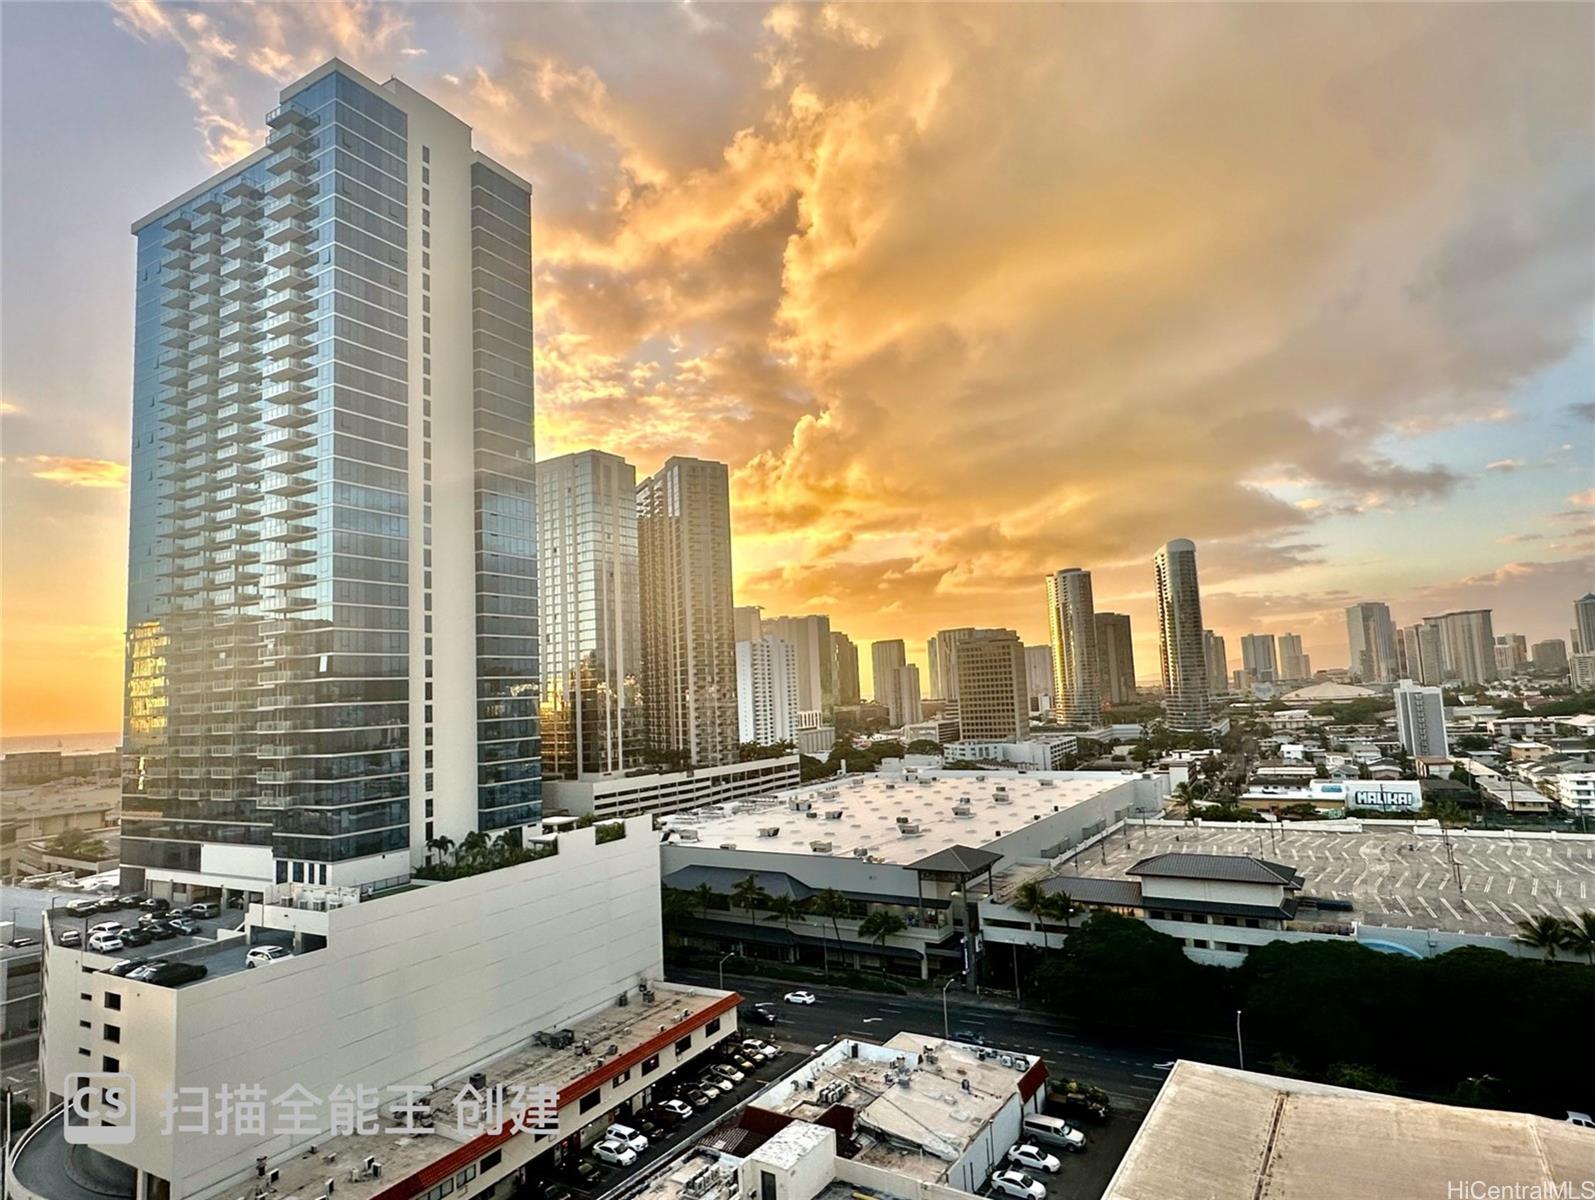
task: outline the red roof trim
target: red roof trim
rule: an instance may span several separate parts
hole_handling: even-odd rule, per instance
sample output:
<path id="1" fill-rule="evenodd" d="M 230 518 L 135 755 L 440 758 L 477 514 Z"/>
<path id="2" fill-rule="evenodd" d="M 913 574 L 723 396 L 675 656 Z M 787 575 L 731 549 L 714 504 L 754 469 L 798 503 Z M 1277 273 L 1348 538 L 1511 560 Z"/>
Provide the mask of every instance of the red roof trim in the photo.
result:
<path id="1" fill-rule="evenodd" d="M 701 1011 L 658 1034 L 643 1044 L 562 1088 L 559 1093 L 560 1110 L 699 1027 L 736 1008 L 743 998 L 734 991 Z M 405 1200 L 438 1184 L 519 1134 L 509 1123 L 498 1132 L 481 1134 L 444 1156 L 373 1194 L 371 1200 Z"/>
<path id="2" fill-rule="evenodd" d="M 1044 1060 L 1038 1059 L 1023 1074 L 1018 1082 L 1018 1089 L 1023 1101 L 1027 1102 L 1042 1089 L 1048 1076 L 1048 1072 Z"/>

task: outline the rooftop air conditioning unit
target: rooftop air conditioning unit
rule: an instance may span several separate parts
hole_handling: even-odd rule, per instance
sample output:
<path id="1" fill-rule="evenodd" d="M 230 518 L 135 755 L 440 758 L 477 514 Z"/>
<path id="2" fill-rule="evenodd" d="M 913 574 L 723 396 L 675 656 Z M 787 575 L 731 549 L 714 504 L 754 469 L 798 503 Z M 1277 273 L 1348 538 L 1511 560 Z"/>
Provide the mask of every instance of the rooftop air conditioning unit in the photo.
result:
<path id="1" fill-rule="evenodd" d="M 823 854 L 830 854 L 833 848 L 833 843 L 830 841 L 824 841 L 816 840 L 809 843 L 810 848 L 814 853 Z"/>
<path id="2" fill-rule="evenodd" d="M 906 822 L 899 825 L 899 832 L 901 836 L 915 836 L 921 833 L 921 826 L 916 822 Z"/>
<path id="3" fill-rule="evenodd" d="M 728 842 L 718 844 L 718 849 L 734 851 L 738 848 L 736 842 Z"/>
<path id="4" fill-rule="evenodd" d="M 696 829 L 684 828 L 675 831 L 677 837 L 684 842 L 698 842 L 700 835 Z"/>
<path id="5" fill-rule="evenodd" d="M 860 859 L 868 859 L 870 851 L 868 847 L 856 847 L 851 851 L 854 857 Z"/>
<path id="6" fill-rule="evenodd" d="M 812 807 L 812 801 L 807 799 L 799 799 L 795 798 L 789 801 L 789 807 L 794 811 L 809 811 Z"/>
<path id="7" fill-rule="evenodd" d="M 966 803 L 960 803 L 953 807 L 952 812 L 955 817 L 972 817 L 972 808 Z"/>
<path id="8" fill-rule="evenodd" d="M 909 818 L 905 816 L 900 815 L 896 817 L 896 824 L 902 825 L 908 822 Z"/>
<path id="9" fill-rule="evenodd" d="M 843 815 L 843 810 L 827 810 L 824 817 L 828 820 L 841 820 Z"/>
<path id="10" fill-rule="evenodd" d="M 994 803 L 1001 804 L 1008 804 L 1012 803 L 1012 797 L 1000 791 L 993 796 Z"/>
<path id="11" fill-rule="evenodd" d="M 1053 786 L 1054 781 L 1050 779 L 1042 779 L 1038 782 L 1040 787 L 1049 788 Z"/>
<path id="12" fill-rule="evenodd" d="M 629 1006 L 630 1001 L 628 992 L 622 991 L 617 995 L 616 1004 L 617 1007 L 625 1007 Z"/>

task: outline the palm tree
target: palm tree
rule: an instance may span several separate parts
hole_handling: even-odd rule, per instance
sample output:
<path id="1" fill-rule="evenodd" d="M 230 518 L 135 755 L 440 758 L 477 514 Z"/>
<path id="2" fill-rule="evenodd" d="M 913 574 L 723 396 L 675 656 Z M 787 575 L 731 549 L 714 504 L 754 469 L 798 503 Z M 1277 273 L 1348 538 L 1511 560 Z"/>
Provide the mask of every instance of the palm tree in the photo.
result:
<path id="1" fill-rule="evenodd" d="M 837 942 L 840 948 L 839 918 L 849 913 L 848 901 L 838 889 L 824 889 L 812 897 L 810 903 L 811 911 L 823 921 L 827 919 L 831 921 Z M 824 948 L 825 969 L 828 974 L 828 948 Z"/>
<path id="2" fill-rule="evenodd" d="M 802 920 L 804 910 L 802 903 L 790 894 L 771 897 L 767 904 L 770 914 L 767 920 L 781 920 L 788 931 L 794 918 Z"/>
<path id="3" fill-rule="evenodd" d="M 441 835 L 428 839 L 427 848 L 437 853 L 441 862 L 447 859 L 453 850 L 455 845 L 454 840 L 445 835 Z"/>
<path id="4" fill-rule="evenodd" d="M 664 922 L 668 925 L 681 919 L 692 915 L 694 910 L 693 898 L 690 892 L 664 885 L 661 890 L 661 912 Z"/>
<path id="5" fill-rule="evenodd" d="M 1009 902 L 1009 906 L 1031 918 L 1032 930 L 1047 911 L 1050 899 L 1041 887 L 1039 881 L 1032 879 L 1024 882 L 1018 887 Z M 1043 937 L 1044 950 L 1050 949 L 1048 934 L 1043 922 L 1040 927 Z"/>
<path id="6" fill-rule="evenodd" d="M 770 897 L 753 873 L 733 885 L 732 894 L 732 903 L 734 907 L 741 907 L 749 913 L 750 924 L 756 919 L 754 914 L 761 902 L 768 902 Z"/>
<path id="7" fill-rule="evenodd" d="M 1540 914 L 1535 917 L 1518 921 L 1517 926 L 1519 932 L 1511 936 L 1514 942 L 1523 946 L 1543 951 L 1547 959 L 1554 961 L 1557 948 L 1564 944 L 1565 931 L 1562 919 L 1548 914 Z"/>
<path id="8" fill-rule="evenodd" d="M 907 927 L 904 919 L 891 910 L 879 909 L 868 914 L 860 924 L 860 935 L 869 939 L 884 947 L 887 937 L 904 931 Z"/>
<path id="9" fill-rule="evenodd" d="M 690 893 L 694 898 L 702 916 L 707 920 L 707 911 L 716 894 L 715 890 L 707 883 L 699 883 Z"/>
<path id="10" fill-rule="evenodd" d="M 1065 891 L 1059 891 L 1047 897 L 1042 912 L 1043 917 L 1061 921 L 1067 933 L 1072 931 L 1071 918 L 1078 911 Z"/>
<path id="11" fill-rule="evenodd" d="M 1562 946 L 1572 952 L 1584 954 L 1591 965 L 1595 965 L 1595 912 L 1585 910 L 1575 917 L 1562 921 L 1563 929 Z"/>

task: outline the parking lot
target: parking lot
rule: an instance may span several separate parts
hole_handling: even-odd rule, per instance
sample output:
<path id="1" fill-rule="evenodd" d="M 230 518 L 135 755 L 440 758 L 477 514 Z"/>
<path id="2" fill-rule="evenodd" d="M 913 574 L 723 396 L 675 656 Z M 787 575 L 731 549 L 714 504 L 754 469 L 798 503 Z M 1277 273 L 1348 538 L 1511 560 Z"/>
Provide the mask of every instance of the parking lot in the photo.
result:
<path id="1" fill-rule="evenodd" d="M 1047 1193 L 1046 1200 L 1100 1200 L 1142 1121 L 1142 1114 L 1115 1113 L 1105 1124 L 1079 1124 L 1087 1139 L 1085 1152 L 1067 1153 L 1054 1146 L 1040 1147 L 1059 1159 L 1060 1169 L 1055 1175 L 1027 1170 L 1027 1174 L 1042 1184 Z M 978 1193 L 1000 1200 L 1008 1200 L 1001 1192 L 994 1192 L 989 1182 Z"/>
<path id="2" fill-rule="evenodd" d="M 788 1050 L 769 1062 L 760 1063 L 728 1092 L 719 1094 L 707 1107 L 695 1111 L 692 1117 L 659 1136 L 651 1136 L 648 1148 L 640 1153 L 636 1162 L 624 1168 L 596 1162 L 589 1147 L 574 1162 L 590 1164 L 596 1171 L 589 1179 L 576 1173 L 573 1162 L 561 1167 L 553 1166 L 557 1149 L 545 1155 L 528 1186 L 515 1193 L 519 1200 L 556 1200 L 557 1196 L 568 1193 L 572 1200 L 592 1200 L 637 1182 L 651 1167 L 702 1137 L 763 1087 L 793 1068 L 799 1058 Z M 652 1087 L 651 1102 L 670 1097 L 678 1076 L 687 1079 L 695 1077 L 716 1057 L 712 1050 L 684 1064 L 681 1069 Z M 731 1045 L 750 1037 L 778 1043 L 763 1026 L 745 1025 L 727 1041 Z M 630 1118 L 617 1115 L 611 1120 L 624 1124 L 635 1124 Z M 598 1125 L 598 1129 L 612 1123 L 608 1118 Z"/>

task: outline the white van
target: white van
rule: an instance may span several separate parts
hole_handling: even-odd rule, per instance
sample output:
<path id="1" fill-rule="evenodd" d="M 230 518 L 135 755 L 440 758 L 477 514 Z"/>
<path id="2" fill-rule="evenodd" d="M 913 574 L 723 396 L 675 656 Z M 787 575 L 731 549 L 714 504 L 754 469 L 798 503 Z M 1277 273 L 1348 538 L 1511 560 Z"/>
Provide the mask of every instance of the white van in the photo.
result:
<path id="1" fill-rule="evenodd" d="M 1071 1152 L 1082 1152 L 1085 1148 L 1084 1133 L 1058 1118 L 1038 1113 L 1027 1113 L 1023 1119 L 1023 1135 L 1026 1140 L 1056 1146 Z"/>

